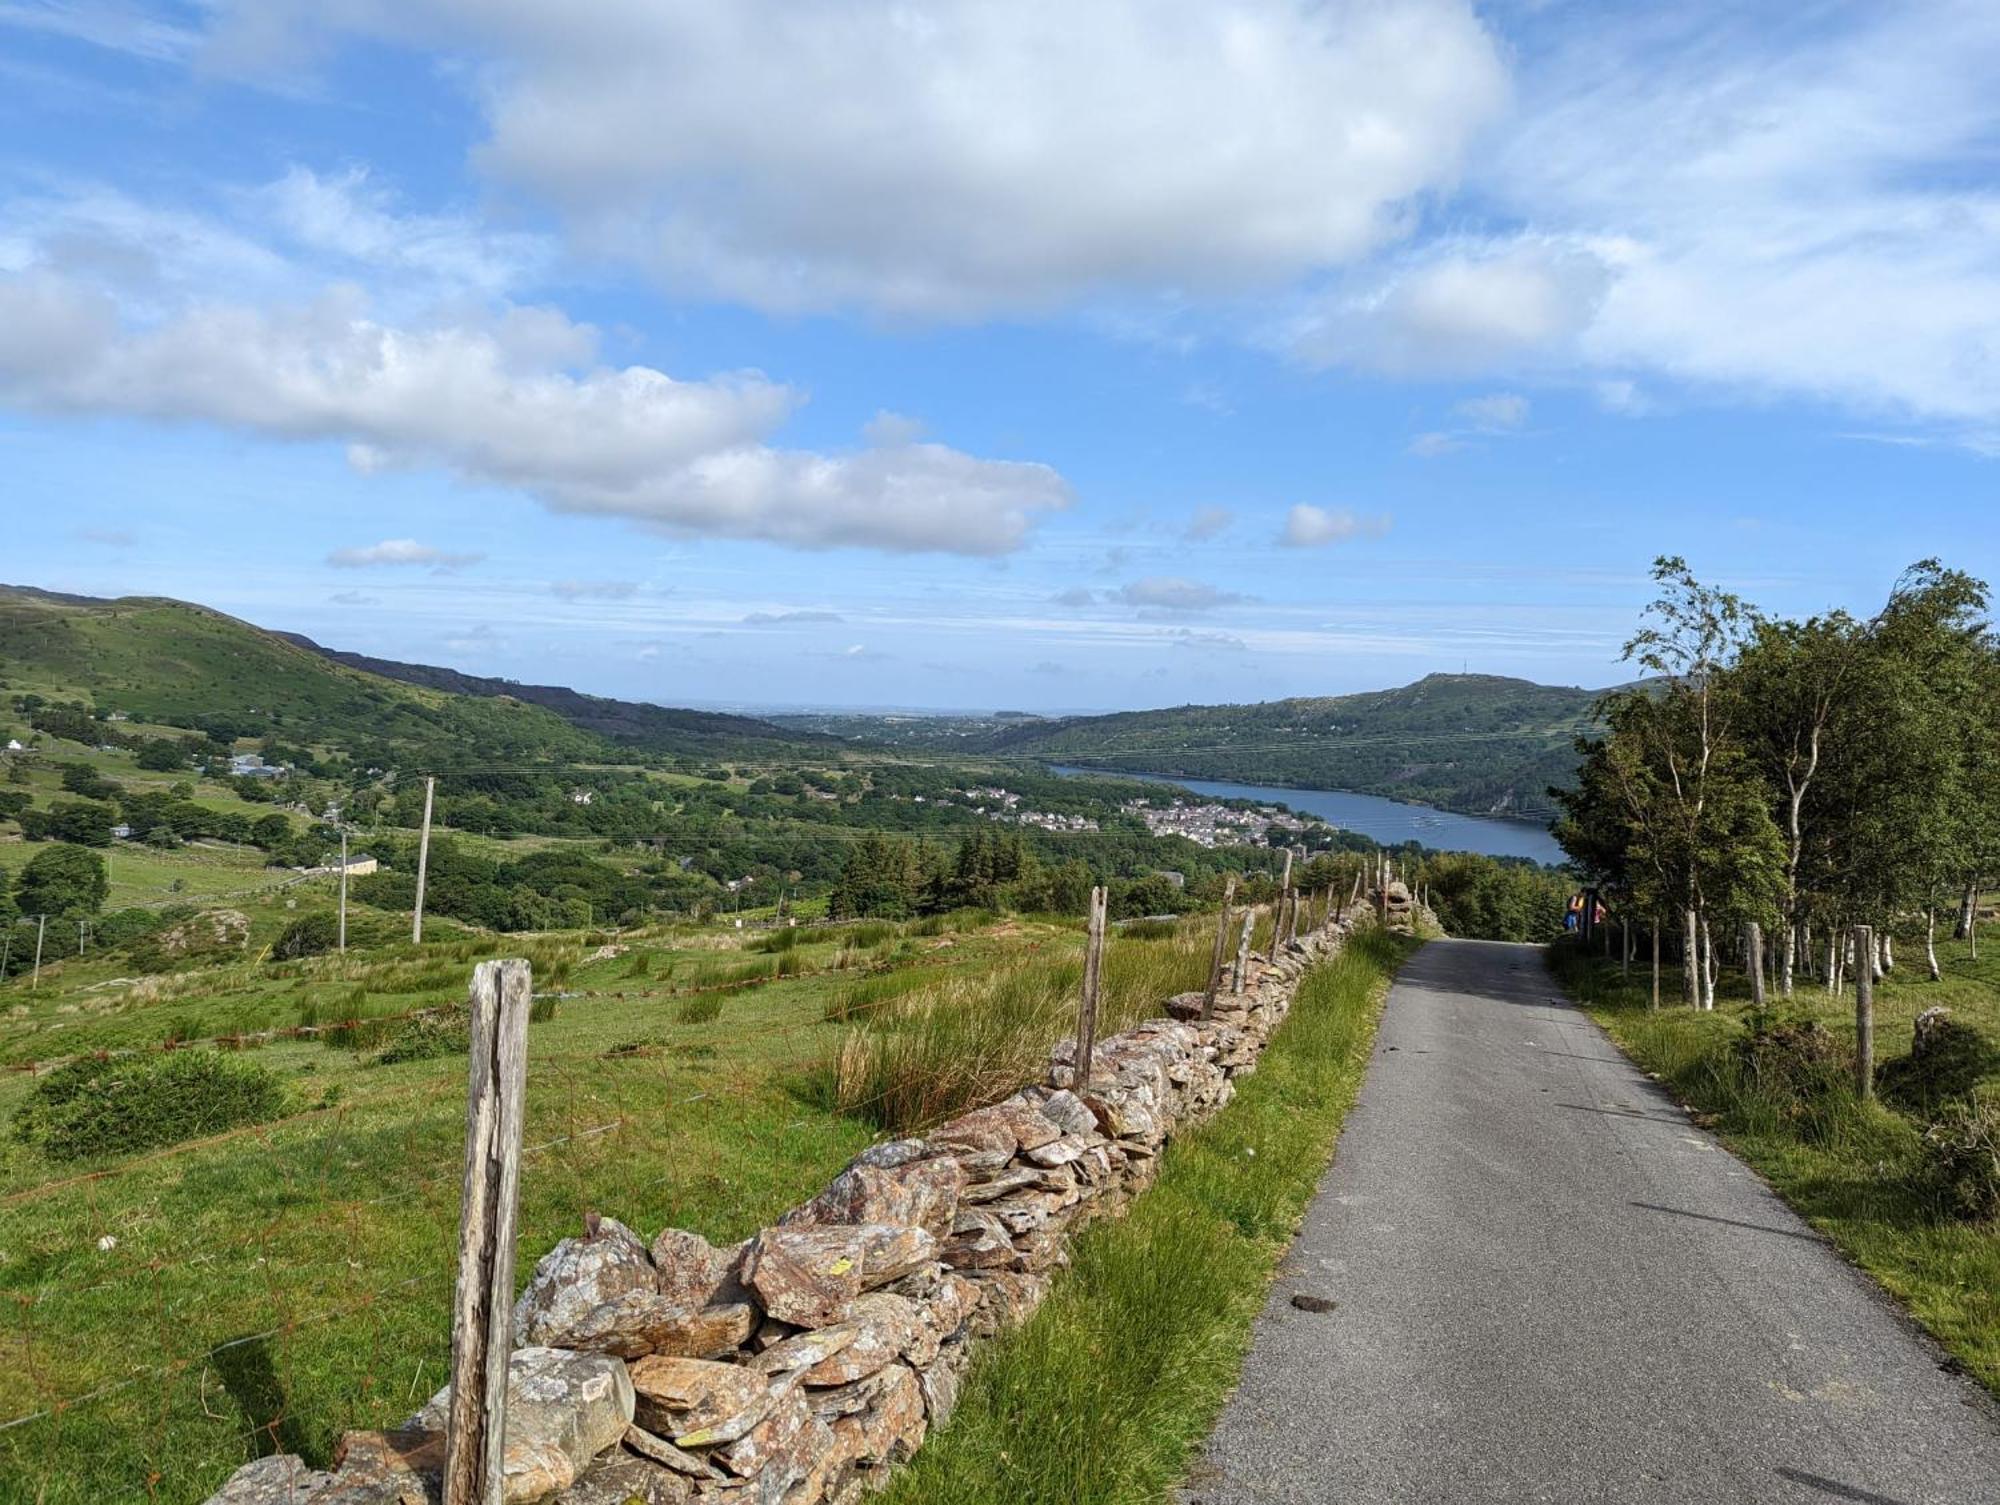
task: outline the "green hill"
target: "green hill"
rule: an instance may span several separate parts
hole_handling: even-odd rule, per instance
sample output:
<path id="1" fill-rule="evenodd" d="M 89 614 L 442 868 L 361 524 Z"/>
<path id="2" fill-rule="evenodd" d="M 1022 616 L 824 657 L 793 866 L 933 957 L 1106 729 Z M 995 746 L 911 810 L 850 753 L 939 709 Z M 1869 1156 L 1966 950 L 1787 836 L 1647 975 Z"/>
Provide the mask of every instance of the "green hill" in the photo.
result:
<path id="1" fill-rule="evenodd" d="M 204 607 L 155 596 L 102 600 L 0 585 L 0 679 L 13 694 L 32 692 L 51 700 L 82 700 L 99 710 L 122 712 L 135 721 L 203 729 L 226 739 L 273 736 L 292 743 L 335 747 L 362 763 L 423 762 L 446 768 L 475 756 L 479 762 L 601 760 L 623 748 L 723 757 L 752 746 L 794 745 L 801 737 L 764 722 L 601 700 L 547 687 L 518 687 L 443 670 L 362 659 L 349 663 L 309 642 L 268 631 Z"/>
<path id="2" fill-rule="evenodd" d="M 899 719 L 895 725 L 866 730 L 850 718 L 786 718 L 787 724 L 912 746 L 1030 757 L 1117 770 L 1310 788 L 1339 788 L 1409 800 L 1471 813 L 1536 816 L 1550 813 L 1546 789 L 1573 776 L 1572 742 L 1601 692 L 1488 675 L 1433 675 L 1401 688 L 1335 697 L 1296 698 L 1258 704 L 1198 706 L 1039 721 L 993 718 L 974 728 L 965 718 Z"/>

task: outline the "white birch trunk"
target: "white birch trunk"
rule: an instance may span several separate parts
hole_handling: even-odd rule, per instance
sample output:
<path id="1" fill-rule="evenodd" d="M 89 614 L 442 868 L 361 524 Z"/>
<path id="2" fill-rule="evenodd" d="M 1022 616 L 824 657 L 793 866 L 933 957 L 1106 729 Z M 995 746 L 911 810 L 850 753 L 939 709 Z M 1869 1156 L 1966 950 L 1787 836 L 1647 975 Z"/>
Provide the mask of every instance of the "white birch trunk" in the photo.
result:
<path id="1" fill-rule="evenodd" d="M 1933 982 L 1941 981 L 1941 971 L 1935 947 L 1935 909 L 1927 906 L 1926 913 L 1926 957 L 1929 976 Z"/>

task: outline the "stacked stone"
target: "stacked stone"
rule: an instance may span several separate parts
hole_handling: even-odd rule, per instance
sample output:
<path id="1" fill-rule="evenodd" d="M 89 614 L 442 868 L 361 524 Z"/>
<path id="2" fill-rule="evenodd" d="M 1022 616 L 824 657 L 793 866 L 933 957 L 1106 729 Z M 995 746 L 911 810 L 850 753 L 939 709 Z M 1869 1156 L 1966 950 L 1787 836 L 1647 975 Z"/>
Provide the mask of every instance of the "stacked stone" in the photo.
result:
<path id="1" fill-rule="evenodd" d="M 516 1306 L 505 1433 L 505 1500 L 573 1505 L 852 1505 L 951 1415 L 971 1341 L 1024 1321 L 1038 1308 L 1080 1222 L 1119 1211 L 1154 1179 L 1163 1147 L 1180 1128 L 1223 1107 L 1289 1009 L 1299 977 L 1314 958 L 1340 944 L 1346 917 L 1282 947 L 1203 1017 L 1201 993 L 1170 999 L 1168 1014 L 1097 1043 L 1088 1082 L 1078 1083 L 1073 1041 L 1056 1048 L 1047 1082 L 939 1125 L 926 1138 L 892 1141 L 865 1150 L 820 1194 L 744 1244 L 719 1250 L 697 1235 L 669 1228 L 648 1243 L 616 1220 L 594 1218 L 583 1236 L 564 1240 L 539 1262 Z M 416 1505 L 436 1499 L 447 1392 L 441 1392 L 399 1432 L 347 1434 L 332 1474 L 308 1473 L 296 1458 L 267 1458 L 240 1470 L 209 1505 Z"/>
<path id="2" fill-rule="evenodd" d="M 1411 891 L 1401 880 L 1392 880 L 1387 886 L 1385 901 L 1388 929 L 1408 933 L 1414 930 L 1416 907 Z"/>

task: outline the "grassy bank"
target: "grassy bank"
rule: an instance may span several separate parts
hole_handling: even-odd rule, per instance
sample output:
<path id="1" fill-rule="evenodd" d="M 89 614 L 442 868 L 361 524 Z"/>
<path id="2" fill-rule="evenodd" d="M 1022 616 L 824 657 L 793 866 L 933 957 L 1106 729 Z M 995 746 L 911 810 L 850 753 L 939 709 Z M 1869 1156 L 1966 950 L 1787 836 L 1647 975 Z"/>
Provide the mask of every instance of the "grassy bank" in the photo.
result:
<path id="1" fill-rule="evenodd" d="M 1077 1505 L 1164 1500 L 1182 1476 L 1233 1384 L 1276 1263 L 1294 1233 L 1363 1076 L 1388 979 L 1411 945 L 1371 931 L 1307 979 L 1297 1006 L 1230 1107 L 1168 1150 L 1158 1184 L 1137 1202 L 1128 1218 L 1091 1227 L 1075 1245 L 1075 1261 L 1033 1322 L 987 1347 L 970 1370 L 958 1413 L 886 1492 L 887 1505 L 950 1501 L 955 1505 Z"/>
<path id="2" fill-rule="evenodd" d="M 1818 1087 L 1805 1093 L 1773 1089 L 1747 1072 L 1739 1049 L 1754 1023 L 1742 979 L 1726 978 L 1713 1013 L 1672 1006 L 1651 1010 L 1642 968 L 1622 979 L 1617 965 L 1558 944 L 1550 951 L 1557 976 L 1638 1065 L 1656 1076 L 1803 1216 L 1897 1297 L 1990 1389 L 2000 1395 L 2000 1225 L 1961 1222 L 1949 1215 L 1923 1180 L 1924 1113 L 1883 1102 L 1859 1103 L 1845 1084 L 1839 1061 Z M 2000 958 L 1971 959 L 1963 945 L 1939 943 L 1946 977 L 1933 984 L 1906 961 L 1878 987 L 1876 1005 L 1878 1080 L 1910 1051 L 1913 1021 L 1923 1009 L 1939 1003 L 1992 1040 L 2000 1035 Z M 1818 985 L 1802 984 L 1797 996 L 1774 1009 L 1779 1019 L 1819 1022 L 1844 1060 L 1853 1040 L 1853 993 L 1833 999 Z M 1977 1089 L 2000 1098 L 2000 1073 L 1993 1073 Z M 1666 978 L 1669 997 L 1678 979 Z"/>

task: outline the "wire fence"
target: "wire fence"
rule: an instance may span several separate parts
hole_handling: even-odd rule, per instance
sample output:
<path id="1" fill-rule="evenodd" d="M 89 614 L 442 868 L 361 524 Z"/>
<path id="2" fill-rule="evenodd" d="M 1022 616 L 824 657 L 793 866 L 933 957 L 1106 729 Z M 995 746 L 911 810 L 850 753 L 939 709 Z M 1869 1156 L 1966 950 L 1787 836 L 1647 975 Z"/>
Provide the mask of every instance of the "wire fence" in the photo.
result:
<path id="1" fill-rule="evenodd" d="M 399 1424 L 445 1382 L 463 1150 L 464 1056 L 455 1054 L 374 1077 L 350 1063 L 348 1096 L 333 1105 L 36 1183 L 0 1195 L 0 1482 L 0 1496 L 53 1504 L 128 1498 L 195 1505 L 247 1457 L 283 1450 L 324 1465 L 342 1431 Z M 826 984 L 904 971 L 937 982 L 1028 958 L 1024 951 L 964 950 L 965 935 L 954 946 L 860 967 L 821 966 L 717 990 L 749 995 L 717 1020 L 681 1023 L 670 979 L 563 990 L 555 1017 L 531 1028 L 520 1240 L 522 1269 L 594 1212 L 624 1219 L 645 1237 L 667 1225 L 696 1228 L 719 1242 L 746 1237 L 816 1190 L 879 1131 L 874 1121 L 893 1086 L 834 1107 L 813 1085 L 848 1036 Z M 898 1128 L 919 1134 L 965 1106 L 956 1103 Z M 1197 947 L 1206 966 L 1210 921 L 1201 920 Z"/>

